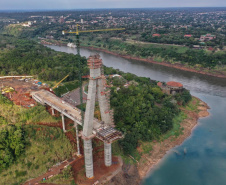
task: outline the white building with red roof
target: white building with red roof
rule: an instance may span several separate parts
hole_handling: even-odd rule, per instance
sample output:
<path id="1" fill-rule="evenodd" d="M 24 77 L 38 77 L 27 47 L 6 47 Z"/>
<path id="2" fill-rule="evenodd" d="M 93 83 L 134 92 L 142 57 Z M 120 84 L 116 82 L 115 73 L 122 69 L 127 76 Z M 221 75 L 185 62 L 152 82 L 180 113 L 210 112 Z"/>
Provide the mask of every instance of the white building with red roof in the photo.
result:
<path id="1" fill-rule="evenodd" d="M 164 93 L 171 94 L 173 95 L 177 93 L 181 93 L 183 90 L 184 89 L 182 84 L 178 82 L 172 81 L 167 82 L 166 84 L 164 84 L 160 82 L 157 83 L 157 85 L 161 88 Z"/>

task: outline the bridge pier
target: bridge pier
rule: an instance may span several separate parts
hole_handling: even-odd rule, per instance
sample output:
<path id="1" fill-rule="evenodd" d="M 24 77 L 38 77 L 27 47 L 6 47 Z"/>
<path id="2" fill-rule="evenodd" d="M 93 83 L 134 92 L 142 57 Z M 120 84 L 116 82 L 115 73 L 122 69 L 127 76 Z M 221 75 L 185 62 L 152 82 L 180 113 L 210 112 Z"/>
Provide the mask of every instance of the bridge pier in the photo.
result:
<path id="1" fill-rule="evenodd" d="M 78 124 L 75 122 L 74 122 L 76 130 L 76 134 L 77 146 L 77 155 L 80 156 L 81 155 L 80 150 L 79 140 L 78 131 Z"/>
<path id="2" fill-rule="evenodd" d="M 105 166 L 111 166 L 112 164 L 112 148 L 111 143 L 105 143 L 104 141 L 104 152 Z"/>
<path id="3" fill-rule="evenodd" d="M 64 133 L 66 131 L 65 128 L 65 123 L 64 114 L 61 114 L 62 118 L 62 124 Z"/>
<path id="4" fill-rule="evenodd" d="M 92 139 L 88 139 L 90 140 L 84 140 L 84 145 L 85 161 L 86 177 L 88 178 L 92 178 L 94 177 L 93 170 L 93 160 L 92 149 L 93 151 L 92 146 Z"/>
<path id="5" fill-rule="evenodd" d="M 55 108 L 51 107 L 53 117 L 55 114 L 54 109 Z"/>

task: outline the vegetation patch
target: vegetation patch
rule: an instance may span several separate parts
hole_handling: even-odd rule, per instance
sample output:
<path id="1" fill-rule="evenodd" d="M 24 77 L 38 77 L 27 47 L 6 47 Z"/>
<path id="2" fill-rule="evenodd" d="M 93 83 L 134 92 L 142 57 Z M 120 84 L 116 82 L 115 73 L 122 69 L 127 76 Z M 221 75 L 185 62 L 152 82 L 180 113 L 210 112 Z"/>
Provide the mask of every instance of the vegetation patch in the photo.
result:
<path id="1" fill-rule="evenodd" d="M 39 183 L 51 183 L 58 184 L 71 185 L 75 185 L 74 178 L 73 179 L 73 174 L 71 166 L 69 165 L 68 167 L 63 170 L 60 174 L 53 176 L 53 177 Z"/>
<path id="2" fill-rule="evenodd" d="M 49 122 L 54 123 L 58 122 L 60 118 L 52 117 L 46 110 L 44 106 L 40 105 L 33 107 L 29 109 L 22 108 L 21 106 L 15 105 L 12 102 L 2 95 L 0 95 L 0 105 L 1 103 L 0 110 L 0 120 L 4 120 L 1 122 L 0 121 L 0 125 L 3 124 L 9 123 L 10 124 L 31 124 L 29 123 L 35 124 L 41 122 Z"/>
<path id="3" fill-rule="evenodd" d="M 184 90 L 182 94 L 178 94 L 175 96 L 171 96 L 163 93 L 160 88 L 156 85 L 157 83 L 156 81 L 152 81 L 148 78 L 138 77 L 135 75 L 129 73 L 125 73 L 115 70 L 111 68 L 106 69 L 106 74 L 113 74 L 118 73 L 122 77 L 112 78 L 109 83 L 114 85 L 111 89 L 111 106 L 114 110 L 114 118 L 116 125 L 117 129 L 121 130 L 125 134 L 125 138 L 119 141 L 119 144 L 123 151 L 124 155 L 133 155 L 135 159 L 139 159 L 139 157 L 136 150 L 139 145 L 139 142 L 149 142 L 153 140 L 159 140 L 164 135 L 169 132 L 170 132 L 167 137 L 171 135 L 179 135 L 182 131 L 180 127 L 180 122 L 186 117 L 180 110 L 177 102 L 181 104 L 185 105 L 191 100 L 191 96 L 188 90 Z M 129 83 L 130 79 L 135 81 L 133 83 Z M 129 84 L 129 86 L 125 87 L 124 84 Z"/>
<path id="4" fill-rule="evenodd" d="M 1 139 L 0 143 L 2 144 L 2 138 L 5 142 L 10 140 L 10 148 L 15 148 L 14 150 L 15 152 L 8 157 L 1 155 L 9 150 L 6 148 L 0 150 L 1 153 L 0 158 L 1 163 L 1 167 L 8 167 L 3 169 L 0 174 L 1 184 L 18 184 L 23 183 L 30 178 L 34 178 L 44 173 L 51 167 L 55 164 L 64 160 L 70 158 L 74 150 L 69 141 L 66 137 L 61 129 L 59 128 L 35 125 L 26 125 L 22 127 L 22 131 L 13 126 L 10 130 L 12 133 L 12 128 L 15 130 L 8 139 L 3 139 L 3 133 L 5 133 L 5 129 L 1 131 Z M 7 163 L 2 163 L 2 159 L 6 160 L 7 159 L 11 161 L 6 164 L 8 165 L 2 166 Z M 15 140 L 12 141 L 11 137 Z M 15 158 L 11 157 L 15 155 Z"/>

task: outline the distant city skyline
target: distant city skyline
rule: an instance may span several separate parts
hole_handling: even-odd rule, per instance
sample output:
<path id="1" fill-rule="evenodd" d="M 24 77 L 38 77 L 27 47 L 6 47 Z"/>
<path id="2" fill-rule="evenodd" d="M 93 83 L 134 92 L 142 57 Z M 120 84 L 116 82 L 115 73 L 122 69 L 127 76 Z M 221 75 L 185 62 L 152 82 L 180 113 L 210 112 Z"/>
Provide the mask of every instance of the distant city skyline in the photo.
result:
<path id="1" fill-rule="evenodd" d="M 40 0 L 36 1 L 28 0 L 4 0 L 0 2 L 0 10 L 35 10 L 37 9 L 42 10 L 49 9 L 47 10 L 62 9 L 87 9 L 110 8 L 156 8 L 179 7 L 226 7 L 226 0 L 217 0 L 213 1 L 209 0 L 191 0 L 187 1 L 183 0 L 131 0 L 84 0 L 80 1 L 76 0 Z"/>

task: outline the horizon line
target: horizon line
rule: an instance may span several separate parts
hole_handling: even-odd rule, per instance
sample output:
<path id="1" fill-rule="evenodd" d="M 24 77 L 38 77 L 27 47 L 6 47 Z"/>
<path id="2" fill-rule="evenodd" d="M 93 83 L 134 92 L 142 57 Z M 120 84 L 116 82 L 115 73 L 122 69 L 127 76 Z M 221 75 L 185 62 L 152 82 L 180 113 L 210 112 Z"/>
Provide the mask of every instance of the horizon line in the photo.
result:
<path id="1" fill-rule="evenodd" d="M 184 7 L 151 7 L 135 8 L 136 7 L 132 8 L 83 8 L 67 9 L 68 8 L 62 9 L 0 9 L 0 11 L 66 11 L 83 10 L 101 10 L 118 9 L 165 9 L 182 8 L 226 8 L 226 6 L 198 6 L 196 7 L 186 6 Z"/>

